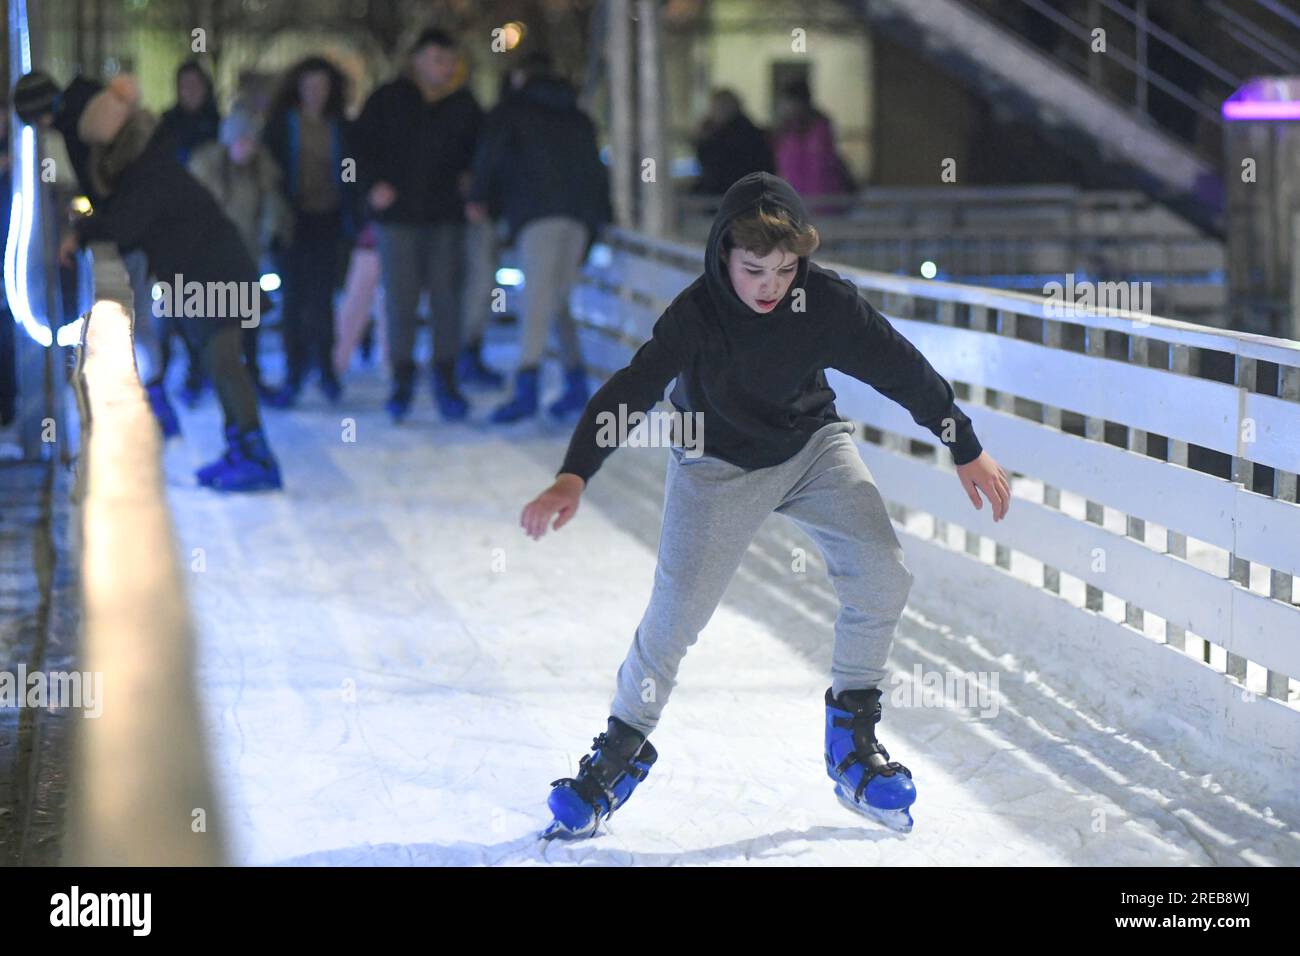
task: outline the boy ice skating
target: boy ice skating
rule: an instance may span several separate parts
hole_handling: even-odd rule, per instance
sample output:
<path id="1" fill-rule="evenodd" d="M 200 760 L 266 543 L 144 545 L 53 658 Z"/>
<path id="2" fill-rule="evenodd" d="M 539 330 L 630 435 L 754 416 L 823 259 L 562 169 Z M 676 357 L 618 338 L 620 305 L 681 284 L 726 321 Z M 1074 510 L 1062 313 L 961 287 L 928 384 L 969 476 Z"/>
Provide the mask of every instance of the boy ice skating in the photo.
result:
<path id="1" fill-rule="evenodd" d="M 1007 475 L 980 445 L 948 382 L 845 279 L 809 261 L 819 242 L 800 197 L 785 180 L 760 171 L 743 177 L 727 191 L 707 242 L 704 273 L 674 299 L 627 367 L 614 374 L 586 405 L 554 484 L 525 507 L 520 523 L 534 539 L 571 521 L 586 483 L 614 449 L 597 444 L 598 414 L 651 410 L 675 377 L 671 402 L 677 411 L 703 413 L 703 456 L 690 458 L 678 446 L 670 449 L 658 562 L 652 596 L 618 676 L 608 724 L 574 777 L 555 781 L 548 803 L 555 819 L 543 836 L 584 837 L 627 800 L 658 758 L 648 738 L 660 719 L 682 659 L 710 618 L 759 526 L 772 510 L 790 517 L 818 543 L 841 605 L 836 621 L 831 684 L 825 695 L 825 759 L 837 796 L 848 807 L 903 831 L 910 830 L 915 791 L 908 768 L 892 759 L 876 737 L 886 659 L 913 579 L 875 483 L 852 440 L 853 425 L 839 418 L 824 370 L 836 367 L 899 403 L 952 452 L 962 486 L 978 510 L 982 490 L 1000 521 L 1011 502 Z"/>

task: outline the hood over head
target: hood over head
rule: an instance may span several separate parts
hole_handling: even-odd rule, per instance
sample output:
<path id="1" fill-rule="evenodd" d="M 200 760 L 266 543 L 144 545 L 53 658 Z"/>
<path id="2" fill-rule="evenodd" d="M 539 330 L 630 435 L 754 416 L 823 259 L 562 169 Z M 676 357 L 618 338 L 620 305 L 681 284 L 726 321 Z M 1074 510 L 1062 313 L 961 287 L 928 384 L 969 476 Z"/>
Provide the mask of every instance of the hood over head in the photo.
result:
<path id="1" fill-rule="evenodd" d="M 565 79 L 556 75 L 544 74 L 529 78 L 519 92 L 525 97 L 539 105 L 559 110 L 571 110 L 577 108 L 577 92 Z"/>
<path id="2" fill-rule="evenodd" d="M 739 215 L 760 208 L 782 207 L 799 225 L 807 221 L 807 214 L 803 201 L 787 181 L 769 172 L 753 172 L 736 181 L 724 195 L 707 240 L 704 271 L 707 290 L 711 300 L 724 319 L 762 325 L 782 316 L 788 317 L 792 312 L 792 294 L 795 289 L 804 287 L 809 269 L 809 257 L 801 255 L 794 279 L 782 300 L 768 313 L 759 313 L 748 306 L 736 294 L 721 258 L 722 239 L 730 225 Z"/>

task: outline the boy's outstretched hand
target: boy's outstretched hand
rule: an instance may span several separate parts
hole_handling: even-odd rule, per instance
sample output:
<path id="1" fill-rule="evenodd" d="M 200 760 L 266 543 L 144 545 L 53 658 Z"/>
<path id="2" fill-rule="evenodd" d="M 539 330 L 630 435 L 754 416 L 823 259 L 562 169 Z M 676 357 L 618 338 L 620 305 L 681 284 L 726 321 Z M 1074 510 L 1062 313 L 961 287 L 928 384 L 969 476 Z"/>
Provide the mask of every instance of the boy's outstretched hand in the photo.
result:
<path id="1" fill-rule="evenodd" d="M 1005 472 L 991 455 L 984 451 L 978 458 L 963 465 L 956 466 L 956 470 L 963 486 L 976 509 L 981 510 L 983 505 L 978 492 L 983 492 L 993 506 L 993 516 L 995 521 L 1001 520 L 1009 509 L 1011 498 L 1009 479 Z"/>
<path id="2" fill-rule="evenodd" d="M 580 497 L 586 483 L 582 478 L 573 474 L 561 473 L 551 487 L 539 495 L 524 508 L 520 523 L 530 537 L 538 540 L 545 533 L 552 517 L 557 516 L 553 528 L 557 531 L 570 521 L 577 511 Z"/>

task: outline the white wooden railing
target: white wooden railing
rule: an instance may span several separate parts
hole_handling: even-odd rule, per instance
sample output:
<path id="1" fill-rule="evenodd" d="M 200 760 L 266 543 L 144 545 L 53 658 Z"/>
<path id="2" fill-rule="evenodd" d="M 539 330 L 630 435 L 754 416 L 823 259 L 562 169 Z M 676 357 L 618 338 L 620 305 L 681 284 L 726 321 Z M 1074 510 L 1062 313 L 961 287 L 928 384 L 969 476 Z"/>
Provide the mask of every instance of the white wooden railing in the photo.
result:
<path id="1" fill-rule="evenodd" d="M 910 563 L 923 569 L 910 603 L 940 609 L 1073 682 L 1077 691 L 1153 733 L 1182 732 L 1189 751 L 1286 784 L 1292 798 L 1300 781 L 1300 608 L 1300 504 L 1296 504 L 1300 449 L 1300 342 L 1218 330 L 1137 313 L 1105 310 L 1055 319 L 1045 298 L 860 271 L 824 263 L 852 281 L 953 385 L 984 446 L 1014 477 L 1014 504 L 1006 520 L 994 525 L 988 506 L 977 513 L 955 483 L 950 455 L 899 406 L 858 381 L 829 369 L 840 415 L 860 424 L 861 450 L 904 537 Z M 700 274 L 704 249 L 611 229 L 570 300 L 592 366 L 609 373 L 625 365 L 670 300 Z"/>

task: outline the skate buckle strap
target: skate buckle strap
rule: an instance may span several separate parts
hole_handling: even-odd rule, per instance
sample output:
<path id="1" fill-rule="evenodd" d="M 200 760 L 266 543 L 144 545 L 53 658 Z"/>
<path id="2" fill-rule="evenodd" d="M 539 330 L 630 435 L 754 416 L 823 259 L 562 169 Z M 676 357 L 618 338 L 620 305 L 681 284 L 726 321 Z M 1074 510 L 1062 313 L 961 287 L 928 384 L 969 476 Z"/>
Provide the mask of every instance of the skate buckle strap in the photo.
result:
<path id="1" fill-rule="evenodd" d="M 875 725 L 880 721 L 880 711 L 878 706 L 852 711 L 850 716 L 842 717 L 832 716 L 832 723 L 834 727 L 853 731 L 855 748 L 844 757 L 835 768 L 836 774 L 842 776 L 846 770 L 856 765 L 863 765 L 864 773 L 855 789 L 854 800 L 859 803 L 871 780 L 880 775 L 891 776 L 899 772 L 911 779 L 912 775 L 908 768 L 896 761 L 892 761 L 886 748 L 875 739 Z M 885 760 L 884 764 L 873 765 L 859 753 L 864 749 L 870 754 L 881 754 Z"/>
<path id="2" fill-rule="evenodd" d="M 572 789 L 587 803 L 599 812 L 599 801 L 603 796 L 606 807 L 606 815 L 613 812 L 617 799 L 614 788 L 624 775 L 629 775 L 639 782 L 645 779 L 649 769 L 643 769 L 630 762 L 622 767 L 614 766 L 614 761 L 606 755 L 606 760 L 598 762 L 594 759 L 594 754 L 605 749 L 609 745 L 608 733 L 602 733 L 593 738 L 592 753 L 584 754 L 579 762 L 579 774 L 573 778 L 562 778 L 552 782 L 551 787 L 566 785 Z"/>

